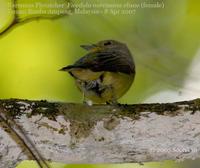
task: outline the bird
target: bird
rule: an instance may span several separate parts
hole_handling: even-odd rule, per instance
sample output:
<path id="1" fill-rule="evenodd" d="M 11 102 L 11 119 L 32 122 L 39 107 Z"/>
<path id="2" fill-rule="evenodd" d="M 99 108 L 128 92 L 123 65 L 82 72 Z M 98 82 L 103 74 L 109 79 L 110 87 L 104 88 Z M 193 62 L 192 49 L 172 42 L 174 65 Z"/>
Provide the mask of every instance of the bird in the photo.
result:
<path id="1" fill-rule="evenodd" d="M 60 69 L 60 71 L 64 71 L 69 73 L 73 77 L 78 88 L 83 94 L 83 102 L 89 105 L 98 104 L 118 104 L 117 100 L 121 97 L 128 91 L 132 84 L 134 80 L 136 72 L 135 71 L 135 65 L 134 60 L 130 51 L 125 43 L 120 42 L 116 40 L 103 40 L 96 43 L 87 45 L 79 45 L 84 49 L 89 52 L 74 63 L 74 64 L 66 66 Z"/>

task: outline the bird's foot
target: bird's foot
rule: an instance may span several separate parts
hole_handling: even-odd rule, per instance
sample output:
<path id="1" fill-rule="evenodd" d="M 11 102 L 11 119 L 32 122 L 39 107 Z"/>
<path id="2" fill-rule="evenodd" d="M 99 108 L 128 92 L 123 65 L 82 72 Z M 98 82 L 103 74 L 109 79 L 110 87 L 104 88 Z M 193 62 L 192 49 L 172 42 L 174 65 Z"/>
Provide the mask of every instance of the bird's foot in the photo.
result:
<path id="1" fill-rule="evenodd" d="M 94 103 L 90 100 L 85 100 L 84 99 L 83 104 L 89 105 L 87 106 L 92 106 L 93 104 Z"/>
<path id="2" fill-rule="evenodd" d="M 114 101 L 110 101 L 106 102 L 107 105 L 111 105 L 117 107 L 117 108 L 126 109 L 126 106 L 127 108 L 128 104 L 122 104 L 116 101 L 116 100 Z"/>
<path id="3" fill-rule="evenodd" d="M 107 101 L 106 104 L 109 105 L 119 106 L 122 105 L 115 100 L 110 100 L 112 101 Z"/>

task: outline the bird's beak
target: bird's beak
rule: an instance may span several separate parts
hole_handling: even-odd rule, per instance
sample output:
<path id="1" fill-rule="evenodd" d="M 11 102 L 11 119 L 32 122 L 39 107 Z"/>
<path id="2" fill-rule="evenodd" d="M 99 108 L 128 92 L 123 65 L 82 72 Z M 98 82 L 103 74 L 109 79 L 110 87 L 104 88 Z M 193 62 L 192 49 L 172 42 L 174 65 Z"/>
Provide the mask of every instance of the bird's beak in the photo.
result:
<path id="1" fill-rule="evenodd" d="M 80 47 L 81 47 L 86 50 L 87 50 L 87 51 L 96 49 L 98 47 L 94 44 L 90 44 L 92 45 L 80 45 Z"/>

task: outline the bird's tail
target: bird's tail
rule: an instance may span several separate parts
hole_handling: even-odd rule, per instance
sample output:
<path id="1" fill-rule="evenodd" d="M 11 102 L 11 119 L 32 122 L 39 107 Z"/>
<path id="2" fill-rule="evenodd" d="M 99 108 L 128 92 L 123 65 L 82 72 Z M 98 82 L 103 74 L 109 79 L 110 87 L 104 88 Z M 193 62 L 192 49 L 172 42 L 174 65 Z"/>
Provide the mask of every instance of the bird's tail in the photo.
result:
<path id="1" fill-rule="evenodd" d="M 71 65 L 64 67 L 58 70 L 61 71 L 69 71 L 74 68 L 76 67 L 72 65 Z"/>

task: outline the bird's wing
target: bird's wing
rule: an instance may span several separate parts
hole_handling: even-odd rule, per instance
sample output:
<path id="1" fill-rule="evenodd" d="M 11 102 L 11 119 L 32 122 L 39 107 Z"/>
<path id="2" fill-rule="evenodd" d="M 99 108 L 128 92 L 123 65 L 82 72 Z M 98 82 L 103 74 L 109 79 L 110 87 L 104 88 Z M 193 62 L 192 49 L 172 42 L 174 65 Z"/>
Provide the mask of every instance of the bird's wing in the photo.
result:
<path id="1" fill-rule="evenodd" d="M 120 72 L 128 74 L 134 73 L 134 66 L 133 62 L 129 61 L 131 60 L 126 58 L 128 57 L 123 56 L 119 53 L 115 52 L 97 52 L 95 53 L 90 53 L 78 60 L 74 65 L 68 66 L 68 68 L 79 68 L 88 69 L 95 72 L 109 71 L 110 72 Z"/>

